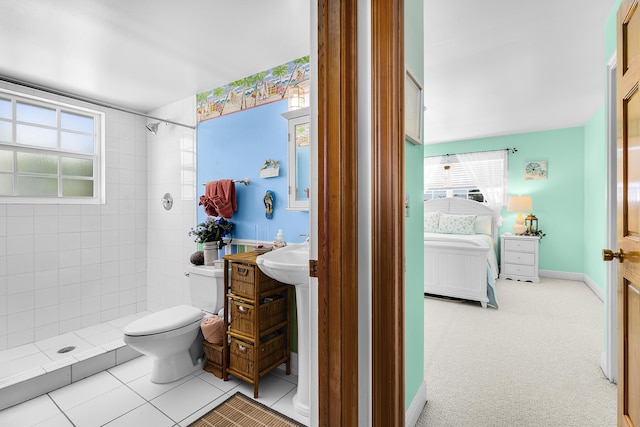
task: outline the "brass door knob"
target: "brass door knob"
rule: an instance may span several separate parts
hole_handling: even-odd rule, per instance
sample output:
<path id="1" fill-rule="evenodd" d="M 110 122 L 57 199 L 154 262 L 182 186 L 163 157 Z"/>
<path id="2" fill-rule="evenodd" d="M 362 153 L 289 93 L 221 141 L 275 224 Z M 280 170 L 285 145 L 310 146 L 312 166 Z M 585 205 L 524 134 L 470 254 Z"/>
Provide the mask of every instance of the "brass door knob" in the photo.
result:
<path id="1" fill-rule="evenodd" d="M 609 249 L 603 249 L 602 253 L 603 255 L 603 260 L 606 261 L 611 261 L 615 258 L 617 258 L 620 263 L 623 262 L 624 255 L 622 249 L 617 249 L 619 250 L 615 252 Z"/>

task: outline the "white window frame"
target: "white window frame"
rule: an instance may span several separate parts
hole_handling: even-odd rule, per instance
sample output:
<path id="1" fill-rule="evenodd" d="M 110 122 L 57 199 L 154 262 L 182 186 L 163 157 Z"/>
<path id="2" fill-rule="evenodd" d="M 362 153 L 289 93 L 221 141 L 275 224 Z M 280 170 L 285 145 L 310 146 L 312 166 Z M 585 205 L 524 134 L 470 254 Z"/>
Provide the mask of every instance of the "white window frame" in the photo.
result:
<path id="1" fill-rule="evenodd" d="M 6 142 L 0 141 L 0 149 L 17 153 L 34 153 L 50 155 L 60 157 L 71 157 L 93 159 L 93 197 L 66 196 L 60 195 L 60 185 L 58 185 L 59 191 L 58 196 L 0 196 L 0 203 L 10 204 L 15 203 L 42 204 L 105 204 L 105 113 L 71 104 L 6 89 L 0 88 L 0 96 L 12 99 L 13 116 L 10 121 L 12 125 L 12 142 Z M 64 150 L 59 147 L 55 149 L 16 144 L 16 126 L 18 122 L 15 113 L 16 102 L 25 102 L 30 104 L 47 108 L 55 109 L 58 118 L 57 127 L 59 136 L 61 128 L 59 117 L 62 111 L 88 116 L 94 118 L 94 155 L 80 155 L 76 152 Z M 13 177 L 15 186 L 15 178 L 18 173 L 14 165 Z M 59 169 L 57 178 L 59 183 L 63 177 Z M 6 122 L 6 118 L 1 120 Z"/>
<path id="2" fill-rule="evenodd" d="M 428 190 L 479 189 L 483 196 L 485 204 L 494 211 L 499 227 L 502 223 L 501 211 L 506 206 L 508 186 L 508 149 L 503 150 L 494 150 L 441 156 L 425 157 L 424 162 L 424 190 L 426 195 Z"/>

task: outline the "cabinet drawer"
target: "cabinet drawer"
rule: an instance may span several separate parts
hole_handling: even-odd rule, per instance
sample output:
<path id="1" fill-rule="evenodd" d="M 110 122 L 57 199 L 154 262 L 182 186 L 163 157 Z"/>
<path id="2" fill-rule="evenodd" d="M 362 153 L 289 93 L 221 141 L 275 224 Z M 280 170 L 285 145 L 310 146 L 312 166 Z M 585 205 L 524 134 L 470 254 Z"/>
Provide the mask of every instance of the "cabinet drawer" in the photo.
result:
<path id="1" fill-rule="evenodd" d="M 505 250 L 510 251 L 515 251 L 535 253 L 535 246 L 538 242 L 534 240 L 507 239 L 504 240 L 504 241 L 505 246 Z"/>
<path id="2" fill-rule="evenodd" d="M 534 266 L 521 265 L 517 264 L 509 264 L 507 262 L 504 266 L 504 273 L 508 275 L 530 276 L 533 277 L 535 273 Z"/>
<path id="3" fill-rule="evenodd" d="M 230 288 L 232 293 L 244 297 L 253 299 L 255 295 L 256 291 L 263 292 L 282 286 L 281 283 L 261 273 L 256 265 L 237 263 L 233 262 L 231 266 L 231 279 Z"/>
<path id="4" fill-rule="evenodd" d="M 230 344 L 230 351 L 229 368 L 237 371 L 245 375 L 250 378 L 254 379 L 254 368 L 256 363 L 259 372 L 282 360 L 286 357 L 286 346 L 285 335 L 281 333 L 269 339 L 260 345 L 258 353 L 255 350 L 254 344 L 243 341 L 232 337 Z"/>
<path id="5" fill-rule="evenodd" d="M 230 330 L 234 332 L 254 338 L 254 325 L 256 321 L 256 307 L 252 304 L 248 304 L 241 301 L 231 300 L 229 308 L 230 310 Z M 276 296 L 276 298 L 270 301 L 264 302 L 259 306 L 260 314 L 260 320 L 259 331 L 260 333 L 286 320 L 287 314 L 286 299 L 282 297 Z"/>
<path id="6" fill-rule="evenodd" d="M 531 253 L 521 252 L 505 252 L 505 262 L 508 263 L 519 264 L 533 266 L 535 262 L 535 255 Z"/>

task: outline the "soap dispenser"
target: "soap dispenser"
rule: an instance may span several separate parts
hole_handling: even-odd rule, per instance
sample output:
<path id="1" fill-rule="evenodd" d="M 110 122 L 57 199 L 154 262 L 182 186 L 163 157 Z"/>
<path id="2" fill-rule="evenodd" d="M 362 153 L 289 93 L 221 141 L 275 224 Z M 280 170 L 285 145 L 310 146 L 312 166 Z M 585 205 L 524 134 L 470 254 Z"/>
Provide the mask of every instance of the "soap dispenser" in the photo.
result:
<path id="1" fill-rule="evenodd" d="M 274 242 L 273 247 L 277 249 L 277 248 L 281 248 L 286 246 L 286 242 L 284 241 L 282 229 L 279 229 L 277 235 L 276 234 L 276 239 Z"/>

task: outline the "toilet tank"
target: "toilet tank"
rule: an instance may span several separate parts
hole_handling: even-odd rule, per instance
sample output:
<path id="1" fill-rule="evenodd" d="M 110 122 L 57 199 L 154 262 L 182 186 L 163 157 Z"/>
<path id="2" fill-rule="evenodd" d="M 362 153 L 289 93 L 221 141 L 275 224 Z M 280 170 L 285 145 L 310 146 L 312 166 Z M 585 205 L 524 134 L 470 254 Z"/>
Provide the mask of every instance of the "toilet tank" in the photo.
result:
<path id="1" fill-rule="evenodd" d="M 197 266 L 193 265 L 188 268 L 191 305 L 195 307 L 210 313 L 217 314 L 224 304 L 224 280 L 223 269 L 218 266 Z"/>

